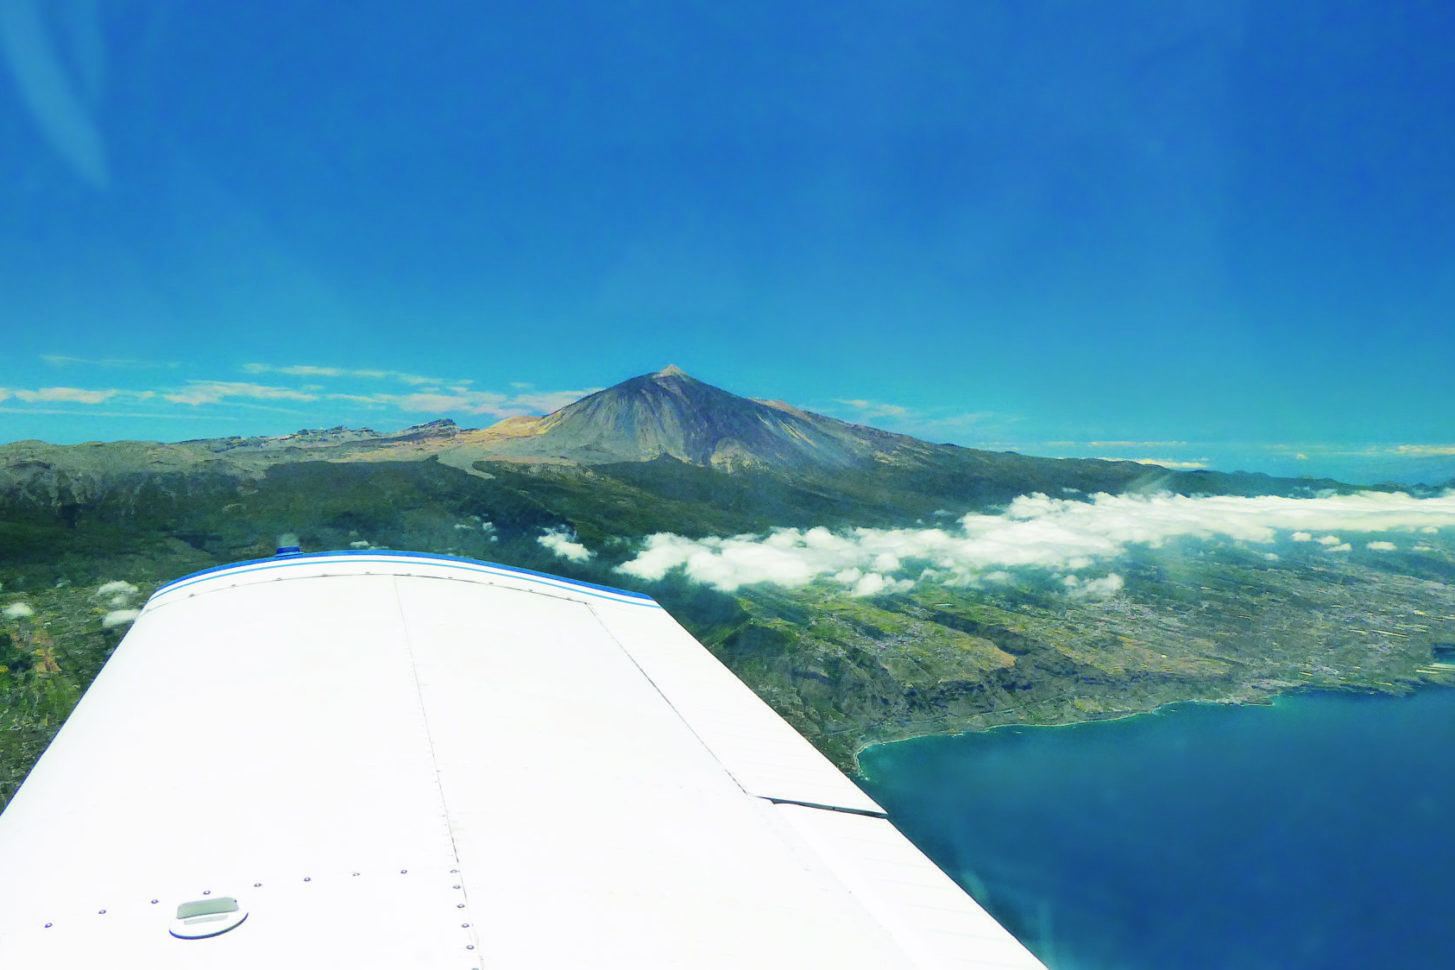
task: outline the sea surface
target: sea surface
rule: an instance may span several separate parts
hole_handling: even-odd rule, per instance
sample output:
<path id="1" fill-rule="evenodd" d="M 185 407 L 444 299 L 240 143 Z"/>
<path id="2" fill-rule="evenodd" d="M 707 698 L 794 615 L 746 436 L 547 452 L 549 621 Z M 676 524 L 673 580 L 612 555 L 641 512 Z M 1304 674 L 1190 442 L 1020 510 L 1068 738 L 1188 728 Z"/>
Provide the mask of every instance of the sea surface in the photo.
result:
<path id="1" fill-rule="evenodd" d="M 1129 719 L 1052 728 L 1004 728 L 983 734 L 924 738 L 871 748 L 862 755 L 863 784 L 902 829 L 1054 970 L 1233 970 L 1455 966 L 1455 689 L 1432 689 L 1404 698 L 1335 693 L 1287 696 L 1268 708 L 1188 704 Z"/>

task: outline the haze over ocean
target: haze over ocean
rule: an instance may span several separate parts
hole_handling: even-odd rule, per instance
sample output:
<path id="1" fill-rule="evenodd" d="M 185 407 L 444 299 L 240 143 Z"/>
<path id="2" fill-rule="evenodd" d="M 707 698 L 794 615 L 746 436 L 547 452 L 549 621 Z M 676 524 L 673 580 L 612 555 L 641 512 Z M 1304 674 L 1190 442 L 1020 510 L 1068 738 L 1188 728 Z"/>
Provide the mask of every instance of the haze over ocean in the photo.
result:
<path id="1" fill-rule="evenodd" d="M 1455 690 L 1435 689 L 1404 698 L 1325 693 L 1282 697 L 1271 707 L 1180 705 L 1153 715 L 1060 728 L 1006 728 L 979 735 L 926 738 L 871 748 L 862 757 L 867 789 L 901 828 L 1055 970 L 1225 970 L 1438 965 L 1455 953 L 1455 927 L 1447 917 L 1455 905 L 1455 848 L 1448 826 L 1455 809 L 1455 774 L 1449 770 L 1450 742 L 1455 736 Z"/>
<path id="2" fill-rule="evenodd" d="M 590 390 L 673 363 L 716 385 L 939 441 L 1035 454 L 1156 459 L 1185 465 L 1441 481 L 1455 474 L 1455 445 L 1442 399 L 1455 349 L 1455 239 L 1447 232 L 1455 207 L 1446 161 L 1455 151 L 1455 96 L 1443 43 L 1455 26 L 1449 6 L 1123 0 L 1112 4 L 911 2 L 902 4 L 603 2 L 405 8 L 387 3 L 192 6 L 11 1 L 0 8 L 0 166 L 0 437 L 73 441 L 276 433 L 341 424 L 392 429 L 442 416 L 479 426 L 511 414 L 546 412 Z"/>

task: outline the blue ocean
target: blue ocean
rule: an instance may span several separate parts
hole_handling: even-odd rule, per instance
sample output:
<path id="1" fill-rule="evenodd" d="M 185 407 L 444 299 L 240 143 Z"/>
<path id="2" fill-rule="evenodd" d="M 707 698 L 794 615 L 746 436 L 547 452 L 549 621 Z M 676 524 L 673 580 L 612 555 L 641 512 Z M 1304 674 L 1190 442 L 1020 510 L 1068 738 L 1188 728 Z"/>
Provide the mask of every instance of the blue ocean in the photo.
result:
<path id="1" fill-rule="evenodd" d="M 1054 970 L 1232 970 L 1451 966 L 1455 960 L 1455 690 L 1434 689 L 1403 698 L 1346 694 L 1286 696 L 1270 707 L 1180 705 L 1138 718 L 1054 728 L 1005 728 L 983 734 L 924 738 L 871 748 L 862 756 L 863 783 L 899 826 Z"/>

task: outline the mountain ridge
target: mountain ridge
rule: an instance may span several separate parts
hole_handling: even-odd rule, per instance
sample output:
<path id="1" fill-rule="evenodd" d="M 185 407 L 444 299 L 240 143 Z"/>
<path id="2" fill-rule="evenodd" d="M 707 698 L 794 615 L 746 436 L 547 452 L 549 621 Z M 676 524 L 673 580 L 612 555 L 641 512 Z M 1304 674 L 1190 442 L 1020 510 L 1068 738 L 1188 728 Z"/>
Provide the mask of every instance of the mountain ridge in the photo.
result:
<path id="1" fill-rule="evenodd" d="M 1280 479 L 1258 474 L 1181 471 L 1133 461 L 1046 458 L 941 444 L 825 416 L 783 402 L 748 399 L 698 380 L 674 365 L 626 380 L 542 416 L 511 416 L 485 429 L 462 429 L 449 419 L 437 419 L 394 432 L 336 427 L 269 436 L 198 439 L 174 443 L 130 441 L 56 445 L 31 440 L 0 445 L 0 494 L 59 504 L 91 502 L 124 481 L 159 475 L 213 474 L 240 480 L 258 480 L 277 466 L 312 461 L 355 463 L 433 461 L 485 479 L 507 467 L 566 475 L 608 475 L 663 497 L 692 480 L 697 491 L 738 494 L 731 506 L 770 509 L 769 515 L 787 514 L 771 493 L 798 489 L 793 521 L 812 517 L 816 496 L 845 515 L 857 510 L 875 523 L 922 516 L 943 508 L 965 512 L 1038 491 L 1054 495 L 1160 489 L 1184 493 L 1309 494 L 1318 489 L 1350 489 L 1332 480 Z M 705 485 L 698 472 L 740 480 Z"/>

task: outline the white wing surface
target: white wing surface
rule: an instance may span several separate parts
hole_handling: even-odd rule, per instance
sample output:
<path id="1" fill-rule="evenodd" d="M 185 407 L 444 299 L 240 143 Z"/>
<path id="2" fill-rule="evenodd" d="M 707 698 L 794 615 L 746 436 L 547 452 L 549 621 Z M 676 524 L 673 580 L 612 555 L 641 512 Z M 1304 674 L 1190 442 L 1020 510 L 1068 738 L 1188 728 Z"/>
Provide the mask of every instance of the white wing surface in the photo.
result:
<path id="1" fill-rule="evenodd" d="M 288 557 L 206 571 L 158 590 L 0 820 L 0 967 L 132 966 L 154 968 L 683 968 L 743 966 L 1041 968 L 1041 964 L 897 832 L 871 800 L 645 596 L 446 556 L 368 553 Z"/>

